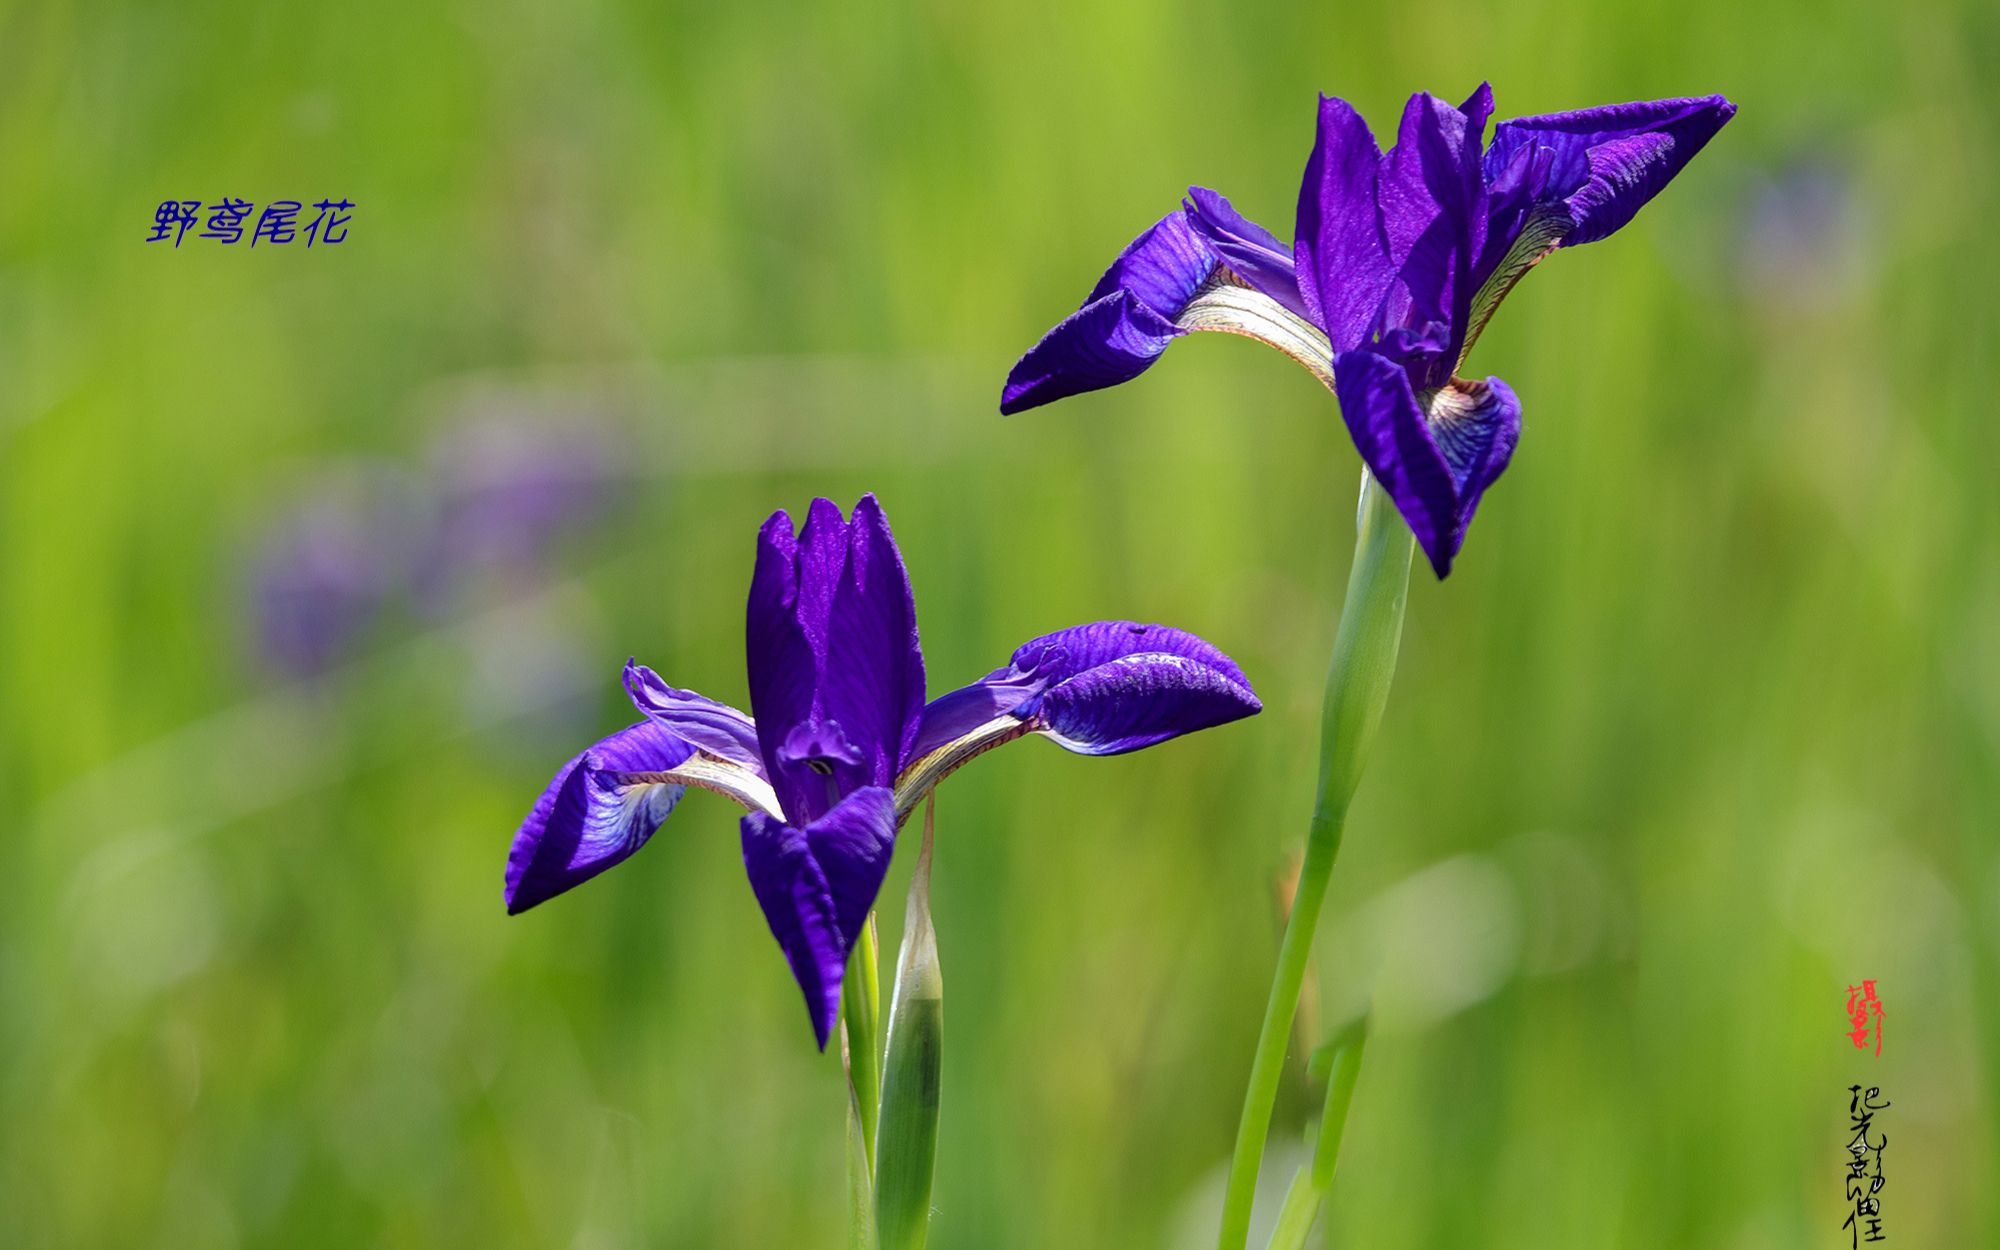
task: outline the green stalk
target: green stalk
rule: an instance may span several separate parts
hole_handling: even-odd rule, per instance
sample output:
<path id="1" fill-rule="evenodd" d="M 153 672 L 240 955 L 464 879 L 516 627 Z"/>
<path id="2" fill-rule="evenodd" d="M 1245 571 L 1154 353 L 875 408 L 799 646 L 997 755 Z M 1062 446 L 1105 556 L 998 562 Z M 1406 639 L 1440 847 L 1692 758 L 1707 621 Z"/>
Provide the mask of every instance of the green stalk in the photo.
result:
<path id="1" fill-rule="evenodd" d="M 873 1205 L 875 1132 L 880 1098 L 879 983 L 875 916 L 872 911 L 858 938 L 842 986 L 841 1053 L 848 1086 L 849 1250 L 876 1250 L 875 1218 Z"/>
<path id="2" fill-rule="evenodd" d="M 1287 924 L 1251 1072 L 1230 1170 L 1218 1242 L 1219 1250 L 1245 1250 L 1257 1180 L 1311 948 L 1351 800 L 1386 701 L 1400 642 L 1414 541 L 1410 531 L 1373 477 L 1364 476 L 1357 518 L 1356 547 L 1323 700 L 1318 791 L 1292 911 Z"/>
<path id="3" fill-rule="evenodd" d="M 876 1222 L 882 1250 L 922 1250 L 927 1237 L 937 1141 L 941 1066 L 941 978 L 928 901 L 934 822 L 934 799 L 927 805 L 923 841 L 910 888 L 889 1021 L 876 1161 Z"/>
<path id="4" fill-rule="evenodd" d="M 1333 1182 L 1348 1111 L 1352 1100 L 1366 1038 L 1364 1020 L 1330 1046 L 1331 1058 L 1326 1100 L 1313 1161 L 1296 1172 L 1268 1246 L 1268 1250 L 1301 1250 Z"/>
<path id="5" fill-rule="evenodd" d="M 871 1173 L 873 1168 L 875 1135 L 880 1101 L 881 1051 L 879 1028 L 879 976 L 875 917 L 872 912 L 858 937 L 843 983 L 842 994 L 844 1036 L 843 1049 L 854 1106 L 858 1117 Z"/>

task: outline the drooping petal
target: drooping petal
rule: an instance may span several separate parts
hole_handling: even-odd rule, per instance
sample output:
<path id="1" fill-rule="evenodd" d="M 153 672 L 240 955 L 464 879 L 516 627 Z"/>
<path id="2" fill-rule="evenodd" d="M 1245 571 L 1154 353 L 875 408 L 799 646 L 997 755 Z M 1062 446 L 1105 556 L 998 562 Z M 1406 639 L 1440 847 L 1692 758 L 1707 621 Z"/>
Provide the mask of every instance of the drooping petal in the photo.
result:
<path id="1" fill-rule="evenodd" d="M 1432 417 L 1428 420 L 1412 389 L 1408 375 L 1397 363 L 1368 351 L 1345 354 L 1336 361 L 1336 392 L 1343 418 L 1366 465 L 1395 503 L 1441 579 L 1447 575 L 1481 495 L 1505 467 L 1518 440 L 1520 408 L 1510 388 L 1495 378 L 1482 383 L 1453 383 L 1432 397 Z"/>
<path id="2" fill-rule="evenodd" d="M 1344 99 L 1320 97 L 1315 145 L 1306 165 L 1297 208 L 1294 249 L 1296 279 L 1307 316 L 1326 331 L 1335 353 L 1355 349 L 1370 331 L 1391 275 L 1376 202 L 1376 184 L 1383 157 L 1364 119 Z"/>
<path id="3" fill-rule="evenodd" d="M 1195 634 L 1171 627 L 1114 619 L 1075 626 L 1035 637 L 1017 648 L 1010 660 L 1011 669 L 1033 674 L 1051 686 L 1117 660 L 1135 655 L 1162 654 L 1178 656 L 1219 671 L 1229 680 L 1246 688 L 1249 684 L 1238 666 L 1223 652 Z"/>
<path id="4" fill-rule="evenodd" d="M 999 410 L 1007 416 L 1078 394 L 1119 385 L 1140 376 L 1184 331 L 1146 308 L 1125 292 L 1118 292 L 1094 302 L 1062 321 L 1022 357 L 1009 373 Z"/>
<path id="5" fill-rule="evenodd" d="M 1452 473 L 1459 495 L 1457 516 L 1461 540 L 1484 492 L 1507 467 L 1519 439 L 1521 408 L 1510 386 L 1494 376 L 1480 382 L 1459 379 L 1436 393 L 1430 406 L 1429 429 Z"/>
<path id="6" fill-rule="evenodd" d="M 1395 362 L 1370 352 L 1360 351 L 1344 354 L 1336 359 L 1336 396 L 1345 422 L 1364 463 L 1394 501 L 1420 545 L 1443 576 L 1456 550 L 1453 531 L 1457 495 L 1441 453 L 1431 440 L 1406 372 Z"/>
<path id="7" fill-rule="evenodd" d="M 1484 163 L 1489 179 L 1497 178 L 1515 159 L 1521 147 L 1545 148 L 1552 154 L 1539 199 L 1564 204 L 1575 222 L 1561 240 L 1564 247 L 1600 240 L 1627 224 L 1641 207 L 1669 183 L 1734 114 L 1737 106 L 1718 95 L 1613 105 L 1509 120 L 1498 125 Z"/>
<path id="8" fill-rule="evenodd" d="M 1252 715 L 1262 707 L 1238 665 L 1218 648 L 1190 632 L 1165 626 L 1120 620 L 1079 625 L 1038 637 L 1018 648 L 1011 663 L 1018 670 L 1032 673 L 1046 683 L 1045 692 L 1015 710 L 1033 718 L 1033 729 L 1070 750 L 1086 754 L 1116 754 L 1138 749 L 1190 732 Z"/>
<path id="9" fill-rule="evenodd" d="M 754 722 L 744 712 L 691 691 L 671 687 L 653 670 L 633 659 L 629 659 L 622 680 L 635 706 L 652 721 L 712 755 L 749 769 L 761 777 L 765 775 Z"/>
<path id="10" fill-rule="evenodd" d="M 862 754 L 862 772 L 852 784 L 883 786 L 891 784 L 915 740 L 925 695 L 925 673 L 913 594 L 900 552 L 876 496 L 867 494 L 856 504 L 849 530 L 846 566 L 832 604 L 820 706 L 822 716 L 838 723 Z"/>
<path id="11" fill-rule="evenodd" d="M 1293 251 L 1266 229 L 1237 212 L 1226 198 L 1207 188 L 1191 187 L 1183 206 L 1192 227 L 1216 253 L 1227 268 L 1249 286 L 1276 301 L 1296 315 L 1310 319 L 1302 299 L 1295 274 Z"/>
<path id="12" fill-rule="evenodd" d="M 507 865 L 504 898 L 509 914 L 517 914 L 571 888 L 624 860 L 639 849 L 667 817 L 684 791 L 681 785 L 635 780 L 633 776 L 673 769 L 694 754 L 693 745 L 648 720 L 605 738 L 563 766 L 543 792 L 515 835 Z"/>
<path id="13" fill-rule="evenodd" d="M 758 812 L 741 818 L 741 839 L 746 870 L 758 902 L 803 994 L 818 1046 L 823 1050 L 837 1014 L 846 950 L 840 939 L 830 891 L 823 869 L 812 856 L 805 832 Z"/>
<path id="14" fill-rule="evenodd" d="M 1103 275 L 1079 310 L 1054 327 L 1014 365 L 1003 389 L 1001 412 L 1008 415 L 1073 395 L 1124 383 L 1142 374 L 1175 338 L 1184 333 L 1173 321 L 1219 264 L 1217 254 L 1192 228 L 1182 210 L 1161 219 L 1126 247 Z"/>
<path id="15" fill-rule="evenodd" d="M 800 828 L 758 812 L 743 817 L 741 832 L 746 871 L 761 908 L 801 988 L 819 1047 L 824 1050 L 838 1013 L 845 962 L 880 888 L 893 848 L 895 820 L 893 795 L 886 788 L 868 787 L 855 791 L 820 819 Z"/>
<path id="16" fill-rule="evenodd" d="M 898 810 L 908 812 L 928 788 L 973 755 L 1025 733 L 1040 733 L 1081 754 L 1117 754 L 1253 714 L 1262 707 L 1239 667 L 1219 649 L 1187 631 L 1127 621 L 1106 621 L 1073 627 L 1037 637 L 1017 648 L 1009 664 L 927 706 L 912 763 L 898 784 Z"/>
<path id="17" fill-rule="evenodd" d="M 848 796 L 832 812 L 807 827 L 806 834 L 811 852 L 822 868 L 833 902 L 835 923 L 844 948 L 852 948 L 873 906 L 891 856 L 894 841 L 893 794 L 885 787 L 865 787 Z"/>
<path id="18" fill-rule="evenodd" d="M 1034 729 L 1070 751 L 1091 755 L 1113 755 L 1142 749 L 1181 735 L 1247 717 L 1261 710 L 1261 704 L 1247 683 L 1220 666 L 1168 652 L 1142 652 L 1121 657 L 1093 667 L 1051 688 L 1042 699 Z"/>

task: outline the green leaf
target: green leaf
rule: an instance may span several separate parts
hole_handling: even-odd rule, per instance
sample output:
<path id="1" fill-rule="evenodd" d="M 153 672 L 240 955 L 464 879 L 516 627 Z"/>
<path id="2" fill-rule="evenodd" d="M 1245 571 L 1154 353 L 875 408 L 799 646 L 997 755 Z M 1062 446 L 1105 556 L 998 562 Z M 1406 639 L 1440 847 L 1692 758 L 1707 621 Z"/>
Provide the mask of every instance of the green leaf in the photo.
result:
<path id="1" fill-rule="evenodd" d="M 1346 1119 L 1350 1108 L 1365 1044 L 1367 1017 L 1363 1016 L 1314 1053 L 1308 1067 L 1325 1072 L 1329 1083 L 1313 1161 L 1298 1170 L 1287 1193 L 1267 1250 L 1301 1250 L 1316 1220 L 1333 1181 Z"/>
<path id="2" fill-rule="evenodd" d="M 849 1226 L 848 1250 L 878 1250 L 874 1211 L 871 1170 L 868 1156 L 868 1143 L 865 1137 L 853 1086 L 849 1083 L 850 1096 L 847 1123 L 850 1221 Z"/>
<path id="3" fill-rule="evenodd" d="M 909 894 L 890 1016 L 876 1154 L 876 1222 L 882 1250 L 921 1250 L 927 1237 L 938 1128 L 942 1033 L 941 1024 L 942 983 L 929 907 L 929 883 L 934 824 L 934 799 L 926 809 L 924 836 Z"/>
<path id="4" fill-rule="evenodd" d="M 1332 1058 L 1327 1095 L 1312 1167 L 1314 1187 L 1323 1195 L 1332 1183 L 1349 1110 L 1353 1097 L 1366 1040 L 1365 1016 L 1361 1027 L 1351 1034 L 1349 1039 L 1338 1046 Z"/>
<path id="5" fill-rule="evenodd" d="M 1309 1167 L 1301 1166 L 1297 1170 L 1285 1196 L 1268 1246 L 1270 1250 L 1301 1250 L 1318 1214 L 1321 1195 L 1313 1188 Z"/>
<path id="6" fill-rule="evenodd" d="M 875 916 L 871 912 L 853 951 L 842 988 L 843 1025 L 841 1053 L 847 1071 L 852 1104 L 856 1112 L 871 1173 L 880 1095 L 881 1067 L 881 1047 L 879 1015 L 879 981 Z"/>

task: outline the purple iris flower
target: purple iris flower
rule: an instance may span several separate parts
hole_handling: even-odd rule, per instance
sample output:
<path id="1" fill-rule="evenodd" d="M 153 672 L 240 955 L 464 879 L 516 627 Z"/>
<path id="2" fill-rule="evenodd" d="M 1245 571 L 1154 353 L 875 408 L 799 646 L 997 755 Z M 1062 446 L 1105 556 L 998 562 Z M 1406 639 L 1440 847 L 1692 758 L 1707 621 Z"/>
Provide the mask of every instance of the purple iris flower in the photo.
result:
<path id="1" fill-rule="evenodd" d="M 1000 409 L 1007 414 L 1135 378 L 1181 334 L 1220 329 L 1259 338 L 1294 357 L 1333 391 L 1358 451 L 1412 529 L 1440 578 L 1447 574 L 1480 498 L 1509 463 L 1520 429 L 1520 404 L 1505 382 L 1461 379 L 1456 373 L 1495 308 L 1527 270 L 1557 248 L 1597 241 L 1616 231 L 1671 180 L 1736 111 L 1721 95 L 1623 104 L 1500 122 L 1482 145 L 1494 100 L 1484 84 L 1459 108 L 1426 93 L 1407 101 L 1393 147 L 1383 153 L 1360 115 L 1341 99 L 1321 97 L 1316 144 L 1306 166 L 1291 246 L 1236 212 L 1224 197 L 1201 187 L 1123 251 L 1080 307 L 1021 358 L 1008 377 Z"/>
<path id="2" fill-rule="evenodd" d="M 822 1050 L 837 1016 L 844 967 L 881 885 L 899 825 L 943 777 L 975 754 L 1028 734 L 1039 734 L 1080 755 L 1120 754 L 1256 713 L 1261 705 L 1239 667 L 1218 649 L 1185 631 L 1115 620 L 1079 626 L 1032 639 L 985 678 L 928 703 L 913 596 L 899 551 L 877 500 L 868 494 L 845 519 L 836 504 L 817 498 L 801 530 L 780 510 L 761 529 L 747 610 L 746 646 L 751 714 L 668 684 L 649 668 L 628 662 L 624 685 L 646 719 L 595 744 L 559 770 L 515 835 L 506 873 L 505 902 L 518 913 L 590 878 L 637 852 L 666 818 L 689 785 L 715 790 L 743 805 L 742 848 L 751 886 L 804 994 Z"/>

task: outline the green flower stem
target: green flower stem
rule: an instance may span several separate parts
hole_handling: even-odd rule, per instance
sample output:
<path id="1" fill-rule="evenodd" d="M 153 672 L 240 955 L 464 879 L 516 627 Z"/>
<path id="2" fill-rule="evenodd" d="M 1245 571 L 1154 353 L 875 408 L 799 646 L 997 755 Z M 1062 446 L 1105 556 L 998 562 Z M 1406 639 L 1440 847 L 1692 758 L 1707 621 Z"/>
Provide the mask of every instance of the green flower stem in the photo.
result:
<path id="1" fill-rule="evenodd" d="M 871 912 L 853 951 L 843 983 L 842 1000 L 844 1033 L 843 1048 L 855 1112 L 859 1120 L 869 1170 L 873 1172 L 875 1134 L 880 1102 L 881 1056 L 878 955 L 875 915 Z"/>
<path id="2" fill-rule="evenodd" d="M 872 911 L 857 941 L 842 986 L 841 1054 L 848 1084 L 847 1144 L 850 1210 L 848 1250 L 875 1250 L 877 1244 L 874 1208 L 874 1150 L 880 1095 L 879 981 L 875 916 Z"/>
<path id="3" fill-rule="evenodd" d="M 1304 977 L 1349 805 L 1386 702 L 1400 642 L 1414 541 L 1411 532 L 1372 477 L 1364 477 L 1357 519 L 1356 547 L 1323 700 L 1318 793 L 1292 910 L 1287 924 L 1251 1072 L 1230 1171 L 1218 1242 L 1219 1250 L 1245 1250 L 1256 1185 Z"/>
<path id="4" fill-rule="evenodd" d="M 942 1040 L 941 1017 L 942 983 L 929 905 L 934 798 L 926 808 L 923 842 L 910 887 L 888 1027 L 876 1169 L 876 1223 L 882 1250 L 922 1250 L 927 1238 L 938 1131 Z"/>

